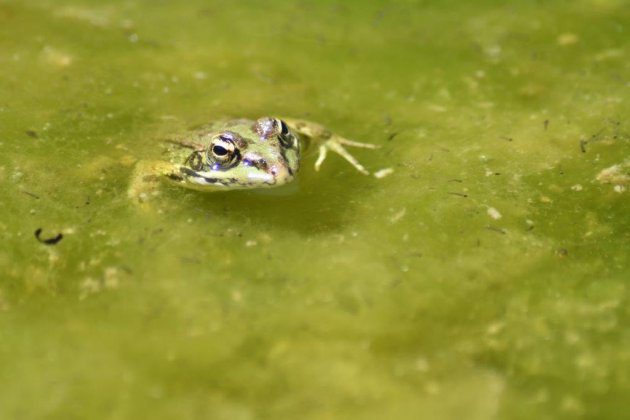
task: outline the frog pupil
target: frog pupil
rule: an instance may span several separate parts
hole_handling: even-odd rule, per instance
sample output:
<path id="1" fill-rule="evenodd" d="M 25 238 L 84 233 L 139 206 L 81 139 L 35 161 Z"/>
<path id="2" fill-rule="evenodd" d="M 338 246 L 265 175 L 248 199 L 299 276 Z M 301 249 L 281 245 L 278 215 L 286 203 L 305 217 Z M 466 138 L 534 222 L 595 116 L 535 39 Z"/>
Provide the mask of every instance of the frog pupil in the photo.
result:
<path id="1" fill-rule="evenodd" d="M 216 144 L 213 148 L 213 153 L 217 156 L 223 156 L 227 155 L 228 152 L 227 149 L 221 146 L 217 145 Z"/>

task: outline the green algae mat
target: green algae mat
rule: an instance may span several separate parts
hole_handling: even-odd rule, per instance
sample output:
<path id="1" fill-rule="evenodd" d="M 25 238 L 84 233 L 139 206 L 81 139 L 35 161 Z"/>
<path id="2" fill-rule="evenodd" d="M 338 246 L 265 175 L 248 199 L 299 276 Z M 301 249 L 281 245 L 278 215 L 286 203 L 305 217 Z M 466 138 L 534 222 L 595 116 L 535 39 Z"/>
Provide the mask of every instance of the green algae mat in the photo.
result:
<path id="1" fill-rule="evenodd" d="M 613 0 L 537 1 L 154 1 L 0 1 L 0 419 L 623 419 L 630 411 L 630 52 L 630 2 Z M 163 139 L 217 118 L 285 115 L 317 121 L 352 139 L 381 145 L 378 150 L 354 150 L 355 156 L 375 175 L 364 176 L 333 154 L 316 173 L 317 148 L 307 148 L 298 181 L 280 190 L 203 193 L 165 184 L 142 210 L 126 194 L 136 161 L 161 158 Z"/>

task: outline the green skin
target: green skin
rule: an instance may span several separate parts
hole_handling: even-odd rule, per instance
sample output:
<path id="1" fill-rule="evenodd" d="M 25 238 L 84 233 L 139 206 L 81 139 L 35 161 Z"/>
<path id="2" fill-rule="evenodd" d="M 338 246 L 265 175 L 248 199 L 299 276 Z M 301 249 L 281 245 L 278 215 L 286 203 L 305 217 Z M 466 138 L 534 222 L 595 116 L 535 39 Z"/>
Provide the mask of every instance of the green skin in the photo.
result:
<path id="1" fill-rule="evenodd" d="M 314 167 L 318 170 L 329 150 L 339 154 L 363 174 L 370 174 L 343 146 L 377 148 L 373 145 L 352 141 L 336 135 L 319 124 L 301 120 L 264 117 L 255 121 L 244 119 L 218 121 L 194 130 L 180 140 L 169 140 L 170 146 L 167 151 L 168 161 L 138 161 L 128 192 L 129 197 L 136 202 L 144 203 L 157 188 L 161 178 L 166 178 L 180 186 L 203 191 L 220 191 L 277 187 L 292 181 L 298 172 L 300 162 L 301 136 L 319 144 L 319 157 Z"/>

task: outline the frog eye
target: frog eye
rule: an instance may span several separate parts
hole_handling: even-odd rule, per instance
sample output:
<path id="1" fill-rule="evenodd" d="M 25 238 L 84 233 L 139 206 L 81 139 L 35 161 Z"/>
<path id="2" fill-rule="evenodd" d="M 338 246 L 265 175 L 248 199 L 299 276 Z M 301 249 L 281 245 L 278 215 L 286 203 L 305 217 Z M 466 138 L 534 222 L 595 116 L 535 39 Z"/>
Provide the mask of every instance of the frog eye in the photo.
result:
<path id="1" fill-rule="evenodd" d="M 287 125 L 284 121 L 280 120 L 279 119 L 281 130 L 281 135 L 285 136 L 289 134 L 289 129 Z"/>
<path id="2" fill-rule="evenodd" d="M 277 119 L 280 127 L 280 134 L 277 136 L 283 146 L 287 148 L 293 147 L 295 140 L 295 138 L 284 121 Z"/>
<path id="3" fill-rule="evenodd" d="M 213 139 L 207 151 L 208 159 L 216 164 L 218 164 L 217 167 L 224 167 L 236 162 L 240 155 L 234 140 L 230 135 L 222 134 Z"/>

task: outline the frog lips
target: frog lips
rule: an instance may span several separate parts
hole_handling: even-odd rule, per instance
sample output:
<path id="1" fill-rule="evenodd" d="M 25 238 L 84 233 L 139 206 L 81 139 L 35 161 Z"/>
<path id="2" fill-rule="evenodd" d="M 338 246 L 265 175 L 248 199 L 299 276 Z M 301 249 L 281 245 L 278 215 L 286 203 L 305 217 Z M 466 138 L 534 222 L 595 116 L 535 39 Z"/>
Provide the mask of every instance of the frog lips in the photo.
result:
<path id="1" fill-rule="evenodd" d="M 253 173 L 252 173 L 247 176 L 248 180 L 253 181 L 253 183 L 271 184 L 275 184 L 275 179 L 274 175 L 270 173 L 257 172 Z"/>
<path id="2" fill-rule="evenodd" d="M 192 183 L 201 186 L 212 186 L 230 188 L 249 188 L 258 186 L 263 187 L 268 187 L 275 186 L 277 183 L 276 177 L 271 172 L 267 173 L 263 172 L 255 172 L 248 175 L 246 180 L 241 179 L 231 176 L 226 176 L 225 172 L 217 171 L 210 171 L 206 172 L 196 171 L 186 167 L 181 167 L 180 171 L 185 175 L 187 180 Z"/>
<path id="3" fill-rule="evenodd" d="M 186 167 L 181 167 L 180 170 L 186 177 L 188 181 L 194 184 L 205 186 L 210 185 L 221 187 L 226 187 L 232 185 L 236 182 L 236 178 L 224 177 L 219 177 L 211 176 L 212 172 L 198 172 Z"/>

